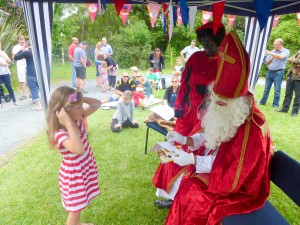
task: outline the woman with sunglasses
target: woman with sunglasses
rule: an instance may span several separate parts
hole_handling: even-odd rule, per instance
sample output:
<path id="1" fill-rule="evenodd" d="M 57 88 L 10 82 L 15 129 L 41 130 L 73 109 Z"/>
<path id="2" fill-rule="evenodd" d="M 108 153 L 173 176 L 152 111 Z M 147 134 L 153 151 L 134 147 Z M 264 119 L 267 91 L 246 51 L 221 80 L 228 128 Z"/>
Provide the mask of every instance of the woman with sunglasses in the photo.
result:
<path id="1" fill-rule="evenodd" d="M 179 81 L 178 76 L 173 76 L 171 82 L 172 82 L 171 86 L 167 88 L 164 96 L 163 101 L 164 105 L 167 105 L 173 108 L 174 107 L 174 103 L 176 100 L 179 90 Z"/>

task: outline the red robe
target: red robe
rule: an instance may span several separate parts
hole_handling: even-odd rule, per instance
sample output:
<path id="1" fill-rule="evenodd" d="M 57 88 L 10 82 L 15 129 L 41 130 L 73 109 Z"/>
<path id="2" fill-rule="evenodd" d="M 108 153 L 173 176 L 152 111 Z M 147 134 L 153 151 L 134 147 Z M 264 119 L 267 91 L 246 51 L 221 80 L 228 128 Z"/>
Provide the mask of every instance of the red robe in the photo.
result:
<path id="1" fill-rule="evenodd" d="M 205 92 L 205 88 L 215 80 L 217 72 L 217 67 L 218 59 L 217 55 L 213 57 L 207 58 L 205 51 L 197 51 L 189 59 L 186 65 L 180 81 L 181 83 L 179 91 L 174 106 L 175 109 L 184 109 L 184 117 L 177 119 L 174 130 L 185 136 L 191 136 L 197 132 L 201 131 L 201 121 L 197 117 L 197 111 L 207 95 Z M 173 183 L 182 172 L 185 171 L 186 167 L 182 167 L 172 162 L 164 164 L 159 164 L 158 168 L 152 180 L 155 187 L 165 190 L 168 193 Z M 184 178 L 188 177 L 191 174 L 186 174 Z"/>
<path id="2" fill-rule="evenodd" d="M 173 203 L 166 221 L 166 225 L 214 225 L 219 224 L 223 217 L 235 214 L 241 214 L 250 212 L 263 206 L 269 194 L 270 187 L 269 166 L 271 155 L 270 149 L 271 147 L 271 140 L 267 132 L 264 116 L 257 108 L 254 108 L 252 115 L 247 118 L 244 124 L 239 127 L 235 136 L 229 141 L 221 144 L 210 174 L 195 174 L 190 178 L 182 182 Z"/>

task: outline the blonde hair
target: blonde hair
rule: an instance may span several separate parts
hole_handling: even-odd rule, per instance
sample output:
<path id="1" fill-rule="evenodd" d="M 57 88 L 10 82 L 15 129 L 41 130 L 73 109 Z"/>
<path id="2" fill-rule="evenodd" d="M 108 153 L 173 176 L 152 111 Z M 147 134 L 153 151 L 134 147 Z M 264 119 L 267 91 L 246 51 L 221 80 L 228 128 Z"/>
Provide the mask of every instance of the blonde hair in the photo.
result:
<path id="1" fill-rule="evenodd" d="M 124 92 L 122 96 L 125 96 L 131 99 L 132 99 L 133 95 L 133 92 L 129 90 L 128 90 L 124 91 Z"/>
<path id="2" fill-rule="evenodd" d="M 55 133 L 60 129 L 64 129 L 63 125 L 60 123 L 58 118 L 56 114 L 56 112 L 58 112 L 63 108 L 69 107 L 68 108 L 72 107 L 72 106 L 82 102 L 83 96 L 82 94 L 73 88 L 67 86 L 63 86 L 58 88 L 52 93 L 52 94 L 50 98 L 46 116 L 47 122 L 47 129 L 48 141 L 50 148 L 55 148 Z M 72 102 L 69 101 L 69 96 L 75 94 L 76 94 L 76 101 Z"/>
<path id="3" fill-rule="evenodd" d="M 98 49 L 102 47 L 102 42 L 98 42 L 96 45 L 96 49 L 97 47 Z"/>
<path id="4" fill-rule="evenodd" d="M 106 61 L 101 61 L 101 67 L 102 67 L 106 69 L 107 69 L 107 65 Z"/>

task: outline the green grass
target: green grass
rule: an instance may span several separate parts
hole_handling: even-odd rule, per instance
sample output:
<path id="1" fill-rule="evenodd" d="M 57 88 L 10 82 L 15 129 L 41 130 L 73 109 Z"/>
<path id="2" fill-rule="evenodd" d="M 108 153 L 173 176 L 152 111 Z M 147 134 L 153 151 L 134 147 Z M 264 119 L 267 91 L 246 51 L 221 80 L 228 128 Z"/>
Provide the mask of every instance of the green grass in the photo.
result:
<path id="1" fill-rule="evenodd" d="M 147 110 L 135 109 L 135 118 L 140 124 L 140 129 L 124 129 L 120 134 L 112 133 L 109 126 L 114 110 L 99 110 L 89 118 L 89 141 L 92 147 L 99 168 L 101 195 L 93 200 L 82 215 L 82 221 L 96 224 L 115 225 L 142 225 L 163 224 L 169 210 L 159 210 L 152 205 L 155 198 L 155 189 L 152 185 L 151 179 L 158 165 L 159 159 L 154 153 L 145 155 L 144 151 L 146 127 L 143 121 L 151 111 Z M 19 225 L 51 224 L 56 225 L 65 224 L 67 214 L 62 206 L 58 183 L 58 173 L 61 161 L 61 154 L 56 150 L 49 150 L 47 143 L 45 131 L 35 138 L 21 148 L 15 151 L 19 154 L 5 161 L 5 157 L 0 158 L 0 204 L 0 224 Z M 272 92 L 268 104 L 260 107 L 267 117 L 271 130 L 274 143 L 277 149 L 281 149 L 300 162 L 299 139 L 299 117 L 293 118 L 286 114 L 274 112 L 270 102 L 273 98 Z M 288 220 L 290 224 L 300 225 L 300 209 L 272 184 L 270 200 Z M 54 66 L 52 79 L 55 81 L 69 79 L 68 74 L 71 67 Z M 149 147 L 153 146 L 157 141 L 163 141 L 164 137 L 150 129 L 149 142 Z M 263 87 L 257 87 L 256 92 L 259 100 L 263 91 Z M 90 67 L 88 78 L 94 79 L 94 67 Z M 154 93 L 158 97 L 163 97 L 163 91 L 158 91 Z"/>

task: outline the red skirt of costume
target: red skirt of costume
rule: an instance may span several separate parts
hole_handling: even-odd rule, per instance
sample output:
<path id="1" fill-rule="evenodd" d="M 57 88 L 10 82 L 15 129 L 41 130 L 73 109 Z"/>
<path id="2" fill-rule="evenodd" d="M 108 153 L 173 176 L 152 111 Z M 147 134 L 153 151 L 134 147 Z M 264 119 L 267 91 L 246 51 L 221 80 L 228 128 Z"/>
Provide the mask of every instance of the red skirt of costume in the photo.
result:
<path id="1" fill-rule="evenodd" d="M 55 135 L 57 146 L 60 152 L 63 156 L 63 160 L 60 168 L 59 177 L 59 186 L 62 198 L 62 203 L 65 208 L 69 212 L 78 212 L 84 209 L 89 203 L 91 199 L 100 194 L 100 191 L 98 183 L 98 171 L 96 162 L 93 153 L 89 144 L 86 138 L 87 134 L 82 122 L 77 122 L 78 127 L 81 133 L 81 139 L 84 145 L 85 153 L 81 155 L 75 154 L 64 148 L 62 144 L 64 140 L 68 139 L 69 137 L 67 132 L 63 130 L 59 130 Z"/>

